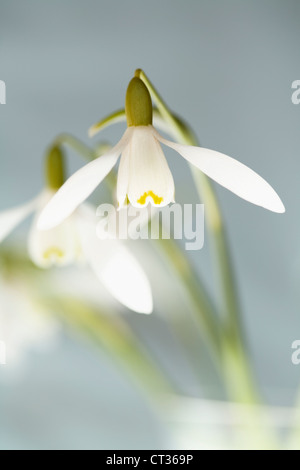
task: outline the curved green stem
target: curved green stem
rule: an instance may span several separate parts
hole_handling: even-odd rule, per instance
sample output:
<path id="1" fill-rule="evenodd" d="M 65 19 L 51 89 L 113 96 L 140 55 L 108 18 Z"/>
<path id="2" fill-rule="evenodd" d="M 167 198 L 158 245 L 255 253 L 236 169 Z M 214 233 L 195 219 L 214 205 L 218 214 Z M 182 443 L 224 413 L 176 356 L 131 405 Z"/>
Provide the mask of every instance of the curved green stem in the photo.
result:
<path id="1" fill-rule="evenodd" d="M 209 233 L 213 244 L 218 271 L 227 319 L 223 330 L 222 353 L 222 359 L 227 385 L 231 393 L 238 401 L 257 402 L 257 395 L 255 389 L 246 354 L 244 350 L 242 341 L 243 335 L 241 324 L 239 302 L 235 282 L 227 239 L 217 198 L 209 180 L 205 175 L 195 168 L 191 166 L 193 176 L 197 190 L 206 207 L 206 217 Z M 143 71 L 139 69 L 135 73 L 136 76 L 143 80 L 148 88 L 155 103 L 162 116 L 169 125 L 179 142 L 188 145 L 197 145 L 197 141 L 193 133 L 186 124 L 175 117 Z"/>
<path id="2" fill-rule="evenodd" d="M 126 123 L 126 115 L 124 107 L 123 109 L 115 111 L 99 121 L 90 128 L 88 132 L 90 137 L 94 136 L 107 127 L 122 122 Z M 162 126 L 165 122 L 162 120 L 161 115 L 158 109 L 154 107 L 153 110 L 153 117 L 155 121 L 159 121 L 159 122 Z"/>
<path id="3" fill-rule="evenodd" d="M 112 147 L 109 144 L 105 142 L 98 144 L 96 148 L 91 148 L 75 137 L 71 134 L 63 133 L 56 137 L 52 145 L 62 146 L 63 145 L 67 145 L 77 152 L 80 155 L 88 161 L 92 161 L 94 159 L 99 157 Z M 107 175 L 106 179 L 111 184 L 115 182 L 115 179 L 112 172 Z"/>
<path id="4" fill-rule="evenodd" d="M 196 311 L 200 314 L 199 318 L 206 331 L 213 355 L 218 358 L 222 370 L 224 370 L 226 382 L 231 394 L 239 401 L 257 401 L 247 359 L 243 347 L 238 297 L 235 288 L 235 283 L 225 231 L 218 202 L 210 181 L 204 174 L 192 167 L 192 172 L 197 189 L 206 207 L 206 217 L 209 233 L 213 243 L 219 276 L 227 319 L 220 335 L 221 340 L 218 339 L 220 329 L 216 320 L 216 311 L 210 300 L 208 295 L 190 265 L 187 270 L 180 272 L 174 260 L 179 258 L 168 254 L 167 243 L 164 251 L 180 276 L 193 304 L 197 307 Z M 159 112 L 179 141 L 184 144 L 193 145 L 197 144 L 196 138 L 188 126 L 172 113 L 142 70 L 137 70 L 135 75 L 143 80 L 150 92 Z M 95 153 L 77 139 L 67 134 L 63 134 L 56 140 L 61 143 L 67 143 L 90 160 L 95 157 Z M 92 128 L 97 131 L 113 123 L 123 121 L 125 117 L 125 110 L 120 110 L 104 119 Z"/>
<path id="5" fill-rule="evenodd" d="M 209 231 L 214 244 L 219 271 L 219 275 L 227 312 L 231 319 L 231 323 L 240 322 L 239 303 L 238 297 L 235 286 L 235 282 L 227 239 L 217 198 L 209 179 L 201 172 L 190 164 L 192 173 L 199 196 L 203 200 L 206 207 L 206 218 Z M 134 74 L 142 79 L 148 88 L 161 114 L 181 143 L 188 145 L 198 145 L 197 139 L 187 125 L 174 116 L 171 111 L 156 90 L 148 78 L 142 70 L 138 69 Z"/>
<path id="6" fill-rule="evenodd" d="M 197 317 L 203 337 L 210 350 L 210 352 L 215 362 L 216 367 L 219 368 L 221 360 L 220 329 L 216 316 L 216 312 L 213 303 L 199 277 L 175 240 L 165 240 L 161 239 L 155 241 L 154 245 L 160 249 L 168 261 L 169 265 L 173 267 L 177 276 L 181 282 L 190 299 L 193 312 L 197 312 Z"/>
<path id="7" fill-rule="evenodd" d="M 89 131 L 88 132 L 89 136 L 92 137 L 105 128 L 113 124 L 120 122 L 126 121 L 125 111 L 122 109 L 111 114 L 90 127 Z"/>
<path id="8" fill-rule="evenodd" d="M 56 137 L 53 142 L 52 145 L 58 145 L 58 146 L 66 144 L 68 145 L 85 158 L 85 159 L 90 160 L 94 159 L 95 155 L 95 154 L 94 150 L 88 147 L 88 146 L 78 139 L 70 134 L 66 133 L 63 133 Z"/>
<path id="9" fill-rule="evenodd" d="M 178 245 L 175 241 L 171 240 L 167 242 L 161 240 L 160 246 L 163 247 L 163 252 L 175 270 L 182 282 L 194 308 L 193 311 L 198 313 L 197 319 L 200 324 L 201 329 L 207 334 L 202 336 L 208 340 L 205 342 L 209 345 L 211 353 L 217 366 L 221 361 L 221 347 L 219 339 L 219 328 L 217 320 L 217 313 L 206 289 L 193 268 L 181 251 Z M 79 153 L 90 160 L 95 158 L 95 151 L 91 150 L 84 144 L 74 137 L 68 134 L 62 134 L 56 138 L 55 143 L 59 145 L 64 144 L 68 144 Z M 93 127 L 97 132 L 107 126 L 126 119 L 124 108 L 108 116 L 94 126 Z M 115 176 L 112 171 L 106 180 L 109 186 L 115 188 Z"/>

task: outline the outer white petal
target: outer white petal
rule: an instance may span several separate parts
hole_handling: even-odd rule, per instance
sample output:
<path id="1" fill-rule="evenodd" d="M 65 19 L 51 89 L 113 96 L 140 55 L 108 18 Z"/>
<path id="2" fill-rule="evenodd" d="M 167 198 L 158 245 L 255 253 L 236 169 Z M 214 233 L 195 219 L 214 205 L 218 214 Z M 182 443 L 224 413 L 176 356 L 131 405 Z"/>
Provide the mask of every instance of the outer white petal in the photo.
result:
<path id="1" fill-rule="evenodd" d="M 151 287 L 147 277 L 144 271 L 136 259 L 119 240 L 99 240 L 96 235 L 95 222 L 95 216 L 92 212 L 91 216 L 78 218 L 78 225 L 82 246 L 83 252 L 89 264 L 101 282 L 111 294 L 115 298 L 122 304 L 134 311 L 139 313 L 150 314 L 153 309 L 153 303 Z"/>
<path id="2" fill-rule="evenodd" d="M 48 191 L 44 196 L 40 206 L 40 209 L 33 222 L 28 239 L 28 246 L 29 256 L 36 265 L 42 268 L 48 268 L 54 265 L 59 266 L 64 266 L 70 264 L 80 256 L 80 245 L 76 221 L 72 215 L 59 225 L 47 231 L 40 231 L 37 227 L 37 222 L 41 212 L 46 204 L 53 196 L 53 191 Z"/>
<path id="3" fill-rule="evenodd" d="M 159 142 L 155 136 L 153 126 L 140 126 L 135 127 L 129 145 L 129 156 L 130 162 L 129 173 L 128 198 L 131 204 L 136 207 L 144 207 L 149 201 L 152 205 L 159 206 L 164 206 L 174 201 L 174 181 L 161 147 Z"/>
<path id="4" fill-rule="evenodd" d="M 219 152 L 203 148 L 183 145 L 169 141 L 156 134 L 161 142 L 175 150 L 187 160 L 198 168 L 204 173 L 211 178 L 240 197 L 252 203 L 265 208 L 271 211 L 282 213 L 286 211 L 281 200 L 273 188 L 260 176 L 248 167 L 236 160 Z"/>
<path id="5" fill-rule="evenodd" d="M 41 196 L 38 197 L 31 201 L 23 205 L 14 208 L 0 212 L 0 242 L 2 242 L 11 232 L 18 225 L 28 216 L 37 209 L 40 201 Z"/>
<path id="6" fill-rule="evenodd" d="M 129 151 L 131 146 L 129 144 L 124 150 L 121 157 L 120 164 L 118 172 L 117 189 L 117 200 L 120 208 L 126 205 L 127 199 L 129 179 L 129 175 L 130 155 Z"/>
<path id="7" fill-rule="evenodd" d="M 91 162 L 71 176 L 66 182 L 58 191 L 53 198 L 45 208 L 40 217 L 38 223 L 39 230 L 47 230 L 56 226 L 73 213 L 76 208 L 90 195 L 115 165 L 120 154 L 130 139 L 131 133 L 131 129 L 127 129 L 123 136 L 117 145 L 104 155 Z"/>
<path id="8" fill-rule="evenodd" d="M 35 220 L 29 235 L 28 244 L 29 256 L 36 265 L 42 268 L 49 268 L 53 266 L 65 266 L 70 264 L 78 258 L 80 254 L 80 244 L 77 235 L 76 226 L 72 216 L 71 216 L 59 225 L 47 231 L 41 231 L 37 229 L 37 217 Z"/>

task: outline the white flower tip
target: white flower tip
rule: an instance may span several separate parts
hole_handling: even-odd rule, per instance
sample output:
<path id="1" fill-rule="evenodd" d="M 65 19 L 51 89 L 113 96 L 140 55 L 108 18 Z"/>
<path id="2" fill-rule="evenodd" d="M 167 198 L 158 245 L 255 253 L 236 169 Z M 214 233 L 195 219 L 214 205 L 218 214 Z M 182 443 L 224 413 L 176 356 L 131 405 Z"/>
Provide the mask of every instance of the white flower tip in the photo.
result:
<path id="1" fill-rule="evenodd" d="M 48 208 L 48 204 L 44 209 L 41 213 L 37 221 L 37 230 L 40 231 L 47 231 L 52 229 L 59 225 L 62 222 L 56 218 L 55 215 L 51 214 L 50 210 Z"/>
<path id="2" fill-rule="evenodd" d="M 275 213 L 285 213 L 286 210 L 284 205 L 280 198 L 273 188 L 268 185 L 269 186 L 269 190 L 267 194 L 267 197 L 262 198 L 261 203 L 262 204 L 257 203 L 260 205 L 264 208 L 271 211 Z"/>
<path id="3" fill-rule="evenodd" d="M 285 207 L 280 198 L 277 195 L 278 200 L 277 200 L 276 204 L 272 205 L 272 207 L 270 207 L 270 210 L 277 213 L 285 213 L 286 211 Z"/>
<path id="4" fill-rule="evenodd" d="M 43 211 L 37 221 L 37 230 L 40 231 L 46 231 L 51 229 L 52 228 L 50 224 L 49 225 L 49 220 L 45 217 L 44 216 L 44 211 Z"/>
<path id="5" fill-rule="evenodd" d="M 121 292 L 120 284 L 115 283 L 114 287 L 110 287 L 110 291 L 119 302 L 120 302 L 130 310 L 136 313 L 145 315 L 149 315 L 153 313 L 153 302 L 152 291 L 148 280 L 143 272 L 139 272 L 139 279 L 136 280 L 130 288 L 127 284 L 127 291 L 124 296 Z M 104 286 L 108 287 L 106 278 L 104 282 Z M 132 282 L 131 274 L 129 271 L 129 276 Z M 128 282 L 124 282 L 124 278 L 123 277 L 123 284 L 126 284 Z M 117 276 L 115 272 L 115 278 Z"/>
<path id="6" fill-rule="evenodd" d="M 142 314 L 149 315 L 153 313 L 153 300 L 151 295 L 144 303 L 144 305 L 134 311 L 136 311 L 136 313 Z"/>
<path id="7" fill-rule="evenodd" d="M 137 259 L 125 248 L 114 241 L 113 245 L 108 243 L 106 257 L 109 252 L 108 262 L 100 263 L 101 258 L 95 256 L 96 254 L 93 249 L 88 255 L 89 260 L 92 267 L 100 280 L 107 289 L 118 301 L 129 309 L 137 313 L 146 314 L 152 313 L 153 309 L 153 301 L 152 290 L 149 282 L 147 276 L 140 265 Z"/>
<path id="8" fill-rule="evenodd" d="M 128 292 L 128 296 L 126 299 L 124 298 L 122 303 L 128 308 L 133 311 L 140 314 L 149 315 L 153 313 L 153 301 L 152 290 L 150 286 L 149 282 L 145 274 L 141 271 L 139 275 L 139 279 L 137 279 L 135 283 L 136 287 L 134 294 Z"/>
<path id="9" fill-rule="evenodd" d="M 282 209 L 278 212 L 281 213 L 285 213 L 286 211 L 285 207 L 286 206 L 282 205 Z"/>

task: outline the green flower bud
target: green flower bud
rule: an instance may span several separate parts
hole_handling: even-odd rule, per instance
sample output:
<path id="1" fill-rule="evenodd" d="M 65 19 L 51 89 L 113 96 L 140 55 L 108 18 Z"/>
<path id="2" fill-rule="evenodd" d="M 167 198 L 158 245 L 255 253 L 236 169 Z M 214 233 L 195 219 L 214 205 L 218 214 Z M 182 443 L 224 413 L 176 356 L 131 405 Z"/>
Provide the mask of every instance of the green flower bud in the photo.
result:
<path id="1" fill-rule="evenodd" d="M 49 151 L 46 157 L 46 178 L 47 184 L 50 189 L 57 190 L 64 184 L 65 180 L 65 161 L 63 152 L 59 146 L 53 146 Z"/>
<path id="2" fill-rule="evenodd" d="M 133 126 L 147 126 L 152 124 L 152 117 L 153 113 L 151 97 L 148 89 L 141 79 L 134 77 L 129 83 L 126 95 L 125 109 L 128 127 Z"/>

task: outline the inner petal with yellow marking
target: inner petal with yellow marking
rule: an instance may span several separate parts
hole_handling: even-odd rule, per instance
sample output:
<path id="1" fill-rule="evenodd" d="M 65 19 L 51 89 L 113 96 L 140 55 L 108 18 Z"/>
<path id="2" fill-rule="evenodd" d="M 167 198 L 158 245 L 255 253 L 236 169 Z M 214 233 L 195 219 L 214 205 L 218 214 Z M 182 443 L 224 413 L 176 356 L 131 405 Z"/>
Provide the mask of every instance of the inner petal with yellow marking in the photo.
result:
<path id="1" fill-rule="evenodd" d="M 54 259 L 59 260 L 61 260 L 65 255 L 64 251 L 57 247 L 54 246 L 49 248 L 43 253 L 43 258 L 46 260 Z"/>
<path id="2" fill-rule="evenodd" d="M 145 207 L 149 202 L 153 206 L 164 207 L 174 200 L 174 183 L 173 178 L 159 142 L 155 137 L 152 126 L 136 126 L 132 135 L 128 151 L 123 154 L 119 170 L 119 190 L 118 197 L 122 204 L 127 193 L 131 204 L 135 207 Z"/>
<path id="3" fill-rule="evenodd" d="M 152 198 L 153 201 L 155 205 L 160 205 L 163 201 L 163 197 L 160 197 L 155 194 L 152 190 L 149 191 L 144 193 L 137 201 L 138 204 L 145 205 L 148 197 Z"/>

